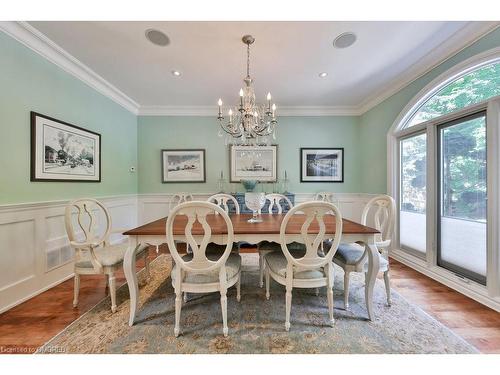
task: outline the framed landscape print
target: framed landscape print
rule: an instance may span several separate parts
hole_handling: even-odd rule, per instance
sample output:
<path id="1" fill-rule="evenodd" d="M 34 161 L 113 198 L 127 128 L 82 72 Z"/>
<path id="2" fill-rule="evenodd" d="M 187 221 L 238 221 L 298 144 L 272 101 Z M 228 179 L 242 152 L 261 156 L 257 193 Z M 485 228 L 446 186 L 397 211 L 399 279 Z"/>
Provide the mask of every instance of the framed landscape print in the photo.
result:
<path id="1" fill-rule="evenodd" d="M 253 180 L 274 182 L 277 178 L 277 145 L 265 146 L 240 146 L 232 145 L 230 148 L 230 182 L 239 182 L 242 180 Z"/>
<path id="2" fill-rule="evenodd" d="M 204 182 L 206 181 L 205 172 L 205 149 L 172 149 L 168 150 L 166 149 L 161 151 L 162 165 L 162 183 L 177 183 Z"/>
<path id="3" fill-rule="evenodd" d="M 85 129 L 35 112 L 31 112 L 31 181 L 58 181 L 81 182 L 101 182 L 101 135 Z"/>
<path id="4" fill-rule="evenodd" d="M 301 182 L 344 182 L 344 148 L 300 148 L 300 155 Z"/>

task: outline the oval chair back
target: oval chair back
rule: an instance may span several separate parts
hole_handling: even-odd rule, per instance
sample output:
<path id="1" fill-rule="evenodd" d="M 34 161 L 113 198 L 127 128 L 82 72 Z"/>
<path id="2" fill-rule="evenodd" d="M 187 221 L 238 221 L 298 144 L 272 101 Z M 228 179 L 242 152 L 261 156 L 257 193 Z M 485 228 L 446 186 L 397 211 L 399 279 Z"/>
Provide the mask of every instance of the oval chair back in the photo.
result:
<path id="1" fill-rule="evenodd" d="M 169 203 L 169 213 L 171 212 L 173 208 L 182 203 L 190 201 L 193 201 L 193 197 L 191 193 L 183 192 L 178 192 L 180 193 L 175 193 L 172 197 Z"/>
<path id="2" fill-rule="evenodd" d="M 228 214 L 220 207 L 210 202 L 196 201 L 191 202 L 184 202 L 175 207 L 168 217 L 166 225 L 167 243 L 171 254 L 179 270 L 189 271 L 199 273 L 203 273 L 218 269 L 225 265 L 225 263 L 231 252 L 234 236 L 233 226 Z M 208 245 L 211 241 L 212 233 L 212 229 L 207 220 L 208 215 L 214 216 L 210 219 L 215 219 L 217 227 L 221 226 L 221 221 L 224 222 L 227 228 L 227 239 L 226 247 L 222 255 L 218 260 L 213 261 L 207 258 L 206 250 Z M 179 254 L 175 244 L 176 239 L 179 235 L 174 234 L 174 221 L 184 219 L 179 216 L 185 216 L 186 223 L 184 229 L 185 240 L 190 247 L 193 255 L 191 260 L 185 261 Z M 202 228 L 202 232 L 193 234 L 193 227 L 196 223 L 200 224 Z"/>
<path id="3" fill-rule="evenodd" d="M 235 212 L 236 214 L 240 214 L 240 208 L 238 202 L 234 196 L 227 194 L 219 193 L 221 194 L 217 194 L 210 196 L 207 200 L 207 201 L 213 203 L 222 208 L 223 208 L 226 213 L 229 213 L 229 207 L 227 203 L 230 201 L 232 202 L 235 208 Z"/>
<path id="4" fill-rule="evenodd" d="M 111 216 L 105 206 L 100 202 L 94 199 L 88 198 L 81 198 L 72 201 L 65 207 L 65 225 L 68 237 L 70 242 L 74 242 L 81 243 L 81 247 L 75 246 L 82 249 L 90 247 L 96 248 L 108 240 L 112 226 Z M 74 230 L 79 228 L 78 232 L 82 232 L 84 236 L 84 241 L 79 241 L 76 230 Z M 99 218 L 104 218 L 104 228 L 99 228 Z M 76 208 L 76 220 L 73 219 L 74 208 Z"/>
<path id="5" fill-rule="evenodd" d="M 322 201 L 337 204 L 338 206 L 338 200 L 336 197 L 334 193 L 330 192 L 317 192 L 314 199 L 316 201 Z"/>
<path id="6" fill-rule="evenodd" d="M 275 206 L 277 211 L 278 214 L 282 214 L 285 207 L 285 203 L 287 205 L 289 210 L 293 208 L 293 205 L 289 199 L 289 198 L 284 195 L 275 193 L 271 193 L 273 194 L 269 194 L 265 195 L 265 199 L 269 201 L 268 212 L 269 214 L 273 214 L 273 210 Z"/>
<path id="7" fill-rule="evenodd" d="M 282 250 L 288 262 L 288 267 L 296 266 L 302 269 L 315 269 L 330 263 L 341 241 L 343 222 L 340 210 L 333 204 L 328 202 L 313 201 L 302 203 L 297 205 L 288 212 L 282 222 L 280 230 L 280 240 Z M 293 216 L 298 212 L 302 213 L 305 220 L 300 228 L 301 241 L 296 241 L 304 244 L 306 248 L 306 254 L 301 258 L 295 258 L 288 249 L 287 242 L 287 230 L 288 224 L 291 218 L 297 219 L 300 215 Z M 334 218 L 335 224 L 335 232 L 333 241 L 331 241 L 331 246 L 325 256 L 320 256 L 318 253 L 321 245 L 327 237 L 332 238 L 331 233 L 327 235 L 325 218 Z M 313 223 L 316 227 L 314 231 L 309 230 Z"/>
<path id="8" fill-rule="evenodd" d="M 366 225 L 374 225 L 375 229 L 379 230 L 381 234 L 377 234 L 375 238 L 375 244 L 380 248 L 386 248 L 390 246 L 394 228 L 395 220 L 395 202 L 393 198 L 387 195 L 380 195 L 373 198 L 365 205 L 361 219 L 361 224 Z M 369 214 L 371 219 L 369 223 L 368 220 Z"/>

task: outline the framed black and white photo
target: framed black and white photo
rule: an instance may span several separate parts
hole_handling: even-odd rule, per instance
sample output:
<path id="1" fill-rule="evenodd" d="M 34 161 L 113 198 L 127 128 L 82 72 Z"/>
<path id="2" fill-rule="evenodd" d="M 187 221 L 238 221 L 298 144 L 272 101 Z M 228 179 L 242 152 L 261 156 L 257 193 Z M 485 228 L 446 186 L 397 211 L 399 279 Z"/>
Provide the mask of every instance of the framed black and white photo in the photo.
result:
<path id="1" fill-rule="evenodd" d="M 230 182 L 239 182 L 242 180 L 253 180 L 274 182 L 277 178 L 277 145 L 263 146 L 240 146 L 232 145 L 230 148 Z"/>
<path id="2" fill-rule="evenodd" d="M 344 182 L 344 148 L 300 148 L 300 155 L 301 182 Z"/>
<path id="3" fill-rule="evenodd" d="M 205 170 L 205 149 L 165 149 L 161 151 L 162 165 L 162 183 L 187 183 L 204 182 L 206 181 Z"/>
<path id="4" fill-rule="evenodd" d="M 31 181 L 57 181 L 80 182 L 101 182 L 101 135 L 83 128 L 31 111 Z"/>

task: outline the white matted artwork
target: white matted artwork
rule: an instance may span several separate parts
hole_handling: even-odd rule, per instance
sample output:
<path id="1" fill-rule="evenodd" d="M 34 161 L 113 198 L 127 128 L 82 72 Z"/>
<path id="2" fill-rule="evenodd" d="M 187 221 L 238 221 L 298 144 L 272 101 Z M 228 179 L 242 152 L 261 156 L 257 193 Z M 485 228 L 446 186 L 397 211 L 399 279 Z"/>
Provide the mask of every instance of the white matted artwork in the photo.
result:
<path id="1" fill-rule="evenodd" d="M 83 128 L 31 111 L 31 181 L 56 181 L 79 182 L 101 182 L 101 135 Z"/>
<path id="2" fill-rule="evenodd" d="M 301 182 L 344 182 L 344 148 L 300 148 Z"/>
<path id="3" fill-rule="evenodd" d="M 166 150 L 167 149 L 161 151 L 162 163 L 162 183 L 171 183 L 204 182 L 206 181 L 205 172 L 205 149 L 198 149 Z"/>
<path id="4" fill-rule="evenodd" d="M 263 146 L 240 146 L 232 145 L 230 148 L 230 182 L 239 182 L 242 180 L 247 180 L 268 181 L 272 182 L 277 180 L 277 145 Z"/>

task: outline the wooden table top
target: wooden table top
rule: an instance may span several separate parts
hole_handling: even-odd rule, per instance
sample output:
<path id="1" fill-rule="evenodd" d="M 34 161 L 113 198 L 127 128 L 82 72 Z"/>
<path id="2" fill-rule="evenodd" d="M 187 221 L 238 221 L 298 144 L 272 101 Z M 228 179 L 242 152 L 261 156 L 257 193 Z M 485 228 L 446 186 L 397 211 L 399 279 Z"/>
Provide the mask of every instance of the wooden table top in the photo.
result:
<path id="1" fill-rule="evenodd" d="M 247 220 L 253 215 L 249 214 L 230 214 L 230 216 L 235 234 L 280 234 L 280 226 L 285 214 L 263 214 L 259 216 L 264 220 L 260 223 L 248 223 Z M 124 235 L 162 236 L 166 236 L 166 217 L 125 232 Z M 381 233 L 377 230 L 343 218 L 343 234 L 374 234 Z M 220 215 L 207 215 L 207 221 L 211 227 L 213 234 L 226 234 L 227 230 L 225 222 Z M 301 227 L 305 220 L 305 215 L 297 214 L 292 216 L 287 227 L 287 233 L 292 234 L 300 234 Z M 174 221 L 174 235 L 183 235 L 187 221 L 187 217 L 179 214 Z M 328 234 L 335 234 L 335 217 L 331 215 L 325 216 L 326 230 Z M 203 229 L 197 221 L 193 226 L 192 234 L 196 235 L 203 235 Z M 309 226 L 309 231 L 313 233 L 318 231 L 318 226 L 316 220 Z"/>

